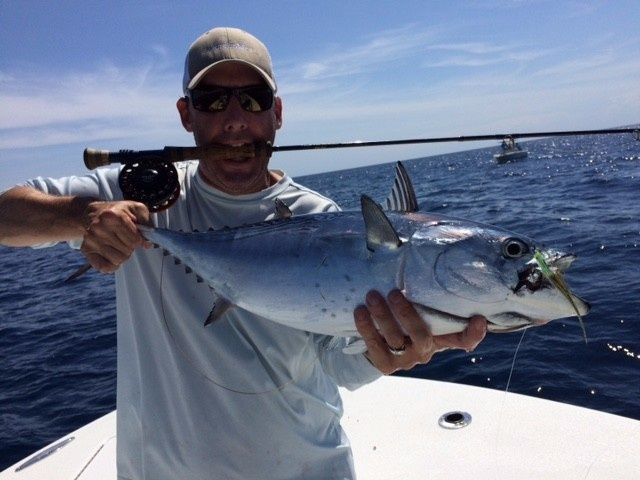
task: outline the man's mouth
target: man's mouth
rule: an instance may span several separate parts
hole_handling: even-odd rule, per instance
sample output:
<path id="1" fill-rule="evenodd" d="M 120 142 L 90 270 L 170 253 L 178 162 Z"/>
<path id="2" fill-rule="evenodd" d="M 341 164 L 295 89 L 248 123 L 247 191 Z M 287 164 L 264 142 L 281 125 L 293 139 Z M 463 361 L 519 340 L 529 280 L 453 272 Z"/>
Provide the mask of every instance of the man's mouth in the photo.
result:
<path id="1" fill-rule="evenodd" d="M 239 164 L 248 162 L 255 158 L 253 155 L 249 156 L 246 152 L 242 152 L 241 148 L 252 145 L 250 142 L 238 141 L 240 142 L 233 142 L 223 143 L 223 145 L 230 147 L 231 151 L 237 147 L 239 155 L 237 156 L 231 156 L 226 159 L 230 162 Z"/>

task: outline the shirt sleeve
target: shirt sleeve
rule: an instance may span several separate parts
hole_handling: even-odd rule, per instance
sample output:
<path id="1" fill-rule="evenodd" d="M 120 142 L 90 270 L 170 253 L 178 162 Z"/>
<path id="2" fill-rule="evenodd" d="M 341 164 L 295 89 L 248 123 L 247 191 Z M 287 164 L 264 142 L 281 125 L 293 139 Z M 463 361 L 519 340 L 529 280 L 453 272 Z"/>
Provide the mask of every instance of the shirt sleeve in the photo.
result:
<path id="1" fill-rule="evenodd" d="M 346 388 L 352 391 L 379 378 L 383 374 L 377 368 L 373 366 L 363 354 L 348 354 L 343 352 L 343 348 L 347 346 L 348 339 L 316 334 L 314 340 L 318 358 L 323 369 L 338 385 Z"/>
<path id="2" fill-rule="evenodd" d="M 118 200 L 122 199 L 122 195 L 118 186 L 118 181 L 119 167 L 99 169 L 91 174 L 80 176 L 72 176 L 55 179 L 51 178 L 38 177 L 30 180 L 23 184 L 48 194 L 63 196 L 88 196 L 98 198 L 105 201 Z"/>

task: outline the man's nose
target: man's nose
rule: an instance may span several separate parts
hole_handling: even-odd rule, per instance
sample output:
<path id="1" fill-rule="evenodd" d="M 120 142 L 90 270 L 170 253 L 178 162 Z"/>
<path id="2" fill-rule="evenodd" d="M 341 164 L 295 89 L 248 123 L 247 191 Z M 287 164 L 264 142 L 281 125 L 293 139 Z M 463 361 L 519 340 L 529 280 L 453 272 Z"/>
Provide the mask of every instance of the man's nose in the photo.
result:
<path id="1" fill-rule="evenodd" d="M 234 95 L 230 100 L 224 113 L 224 127 L 225 131 L 240 131 L 247 128 L 247 112 L 242 108 L 238 99 Z"/>

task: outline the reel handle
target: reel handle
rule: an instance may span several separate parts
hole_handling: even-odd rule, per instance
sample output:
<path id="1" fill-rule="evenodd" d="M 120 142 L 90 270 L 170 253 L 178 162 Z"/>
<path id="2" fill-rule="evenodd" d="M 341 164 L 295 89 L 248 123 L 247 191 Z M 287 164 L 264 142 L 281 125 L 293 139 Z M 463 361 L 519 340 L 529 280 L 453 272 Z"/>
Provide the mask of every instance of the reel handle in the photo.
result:
<path id="1" fill-rule="evenodd" d="M 88 148 L 84 150 L 83 156 L 85 165 L 88 169 L 93 170 L 99 167 L 108 165 L 111 163 L 110 158 L 110 152 L 107 150 L 103 150 Z"/>

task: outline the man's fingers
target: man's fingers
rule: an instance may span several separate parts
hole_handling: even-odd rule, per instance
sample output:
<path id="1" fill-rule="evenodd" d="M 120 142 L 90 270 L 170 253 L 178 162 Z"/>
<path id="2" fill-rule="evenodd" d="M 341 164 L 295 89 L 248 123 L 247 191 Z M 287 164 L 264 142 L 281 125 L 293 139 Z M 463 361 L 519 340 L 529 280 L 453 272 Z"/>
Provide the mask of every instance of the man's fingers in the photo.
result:
<path id="1" fill-rule="evenodd" d="M 383 373 L 388 374 L 392 373 L 397 369 L 393 367 L 393 361 L 392 356 L 389 351 L 387 342 L 378 330 L 369 312 L 368 307 L 361 305 L 354 310 L 354 317 L 357 330 L 367 346 L 367 351 L 365 354 L 373 365 Z"/>
<path id="2" fill-rule="evenodd" d="M 126 261 L 130 257 L 132 250 L 115 248 L 109 245 L 97 243 L 90 239 L 86 239 L 81 246 L 80 250 L 87 258 L 92 265 L 97 269 L 101 271 L 108 268 L 108 265 L 118 266 Z"/>
<path id="3" fill-rule="evenodd" d="M 106 210 L 100 214 L 90 226 L 88 231 L 91 231 L 113 247 L 121 250 L 130 248 L 134 248 L 142 243 L 142 238 L 135 224 L 135 219 L 126 214 L 116 211 Z"/>
<path id="4" fill-rule="evenodd" d="M 484 338 L 486 334 L 487 329 L 486 319 L 481 316 L 472 316 L 467 327 L 463 332 L 433 337 L 438 349 L 455 348 L 466 350 L 468 352 L 473 351 Z"/>
<path id="5" fill-rule="evenodd" d="M 402 331 L 407 333 L 414 344 L 420 344 L 431 337 L 429 329 L 427 325 L 418 314 L 414 307 L 399 290 L 395 289 L 388 294 L 388 299 L 389 305 L 394 317 L 398 322 Z"/>
<path id="6" fill-rule="evenodd" d="M 391 291 L 388 296 L 389 304 L 395 318 L 401 326 L 402 330 L 408 334 L 413 355 L 413 363 L 408 363 L 403 367 L 410 367 L 417 363 L 425 363 L 429 362 L 435 350 L 434 340 L 431 334 L 428 326 L 420 316 L 413 306 L 400 291 L 396 289 Z"/>
<path id="7" fill-rule="evenodd" d="M 463 333 L 463 344 L 466 351 L 473 351 L 485 337 L 487 332 L 487 320 L 481 316 L 475 316 L 470 319 L 470 321 L 468 326 Z"/>
<path id="8" fill-rule="evenodd" d="M 88 216 L 89 223 L 81 249 L 93 267 L 102 272 L 110 272 L 114 271 L 131 256 L 136 247 L 148 245 L 136 226 L 141 223 L 148 223 L 150 218 L 148 209 L 144 204 L 137 202 L 123 201 L 121 202 L 95 202 L 89 206 Z"/>
<path id="9" fill-rule="evenodd" d="M 86 258 L 90 265 L 98 271 L 102 273 L 112 273 L 116 271 L 120 264 L 112 262 L 103 256 L 97 253 L 93 252 L 92 253 L 84 252 Z"/>
<path id="10" fill-rule="evenodd" d="M 381 336 L 366 306 L 360 305 L 355 309 L 354 314 L 356 328 L 364 340 L 368 347 L 369 351 L 383 351 L 387 349 L 387 346 L 384 337 Z"/>
<path id="11" fill-rule="evenodd" d="M 398 348 L 402 346 L 405 340 L 405 333 L 393 314 L 383 296 L 378 291 L 369 291 L 366 296 L 366 305 L 370 313 L 378 327 L 381 335 L 389 346 Z"/>
<path id="12" fill-rule="evenodd" d="M 139 224 L 146 225 L 150 225 L 150 221 L 151 217 L 148 207 L 144 204 L 139 202 L 135 202 L 131 201 L 133 202 L 129 202 L 131 206 L 131 211 L 134 215 L 134 223 Z"/>

